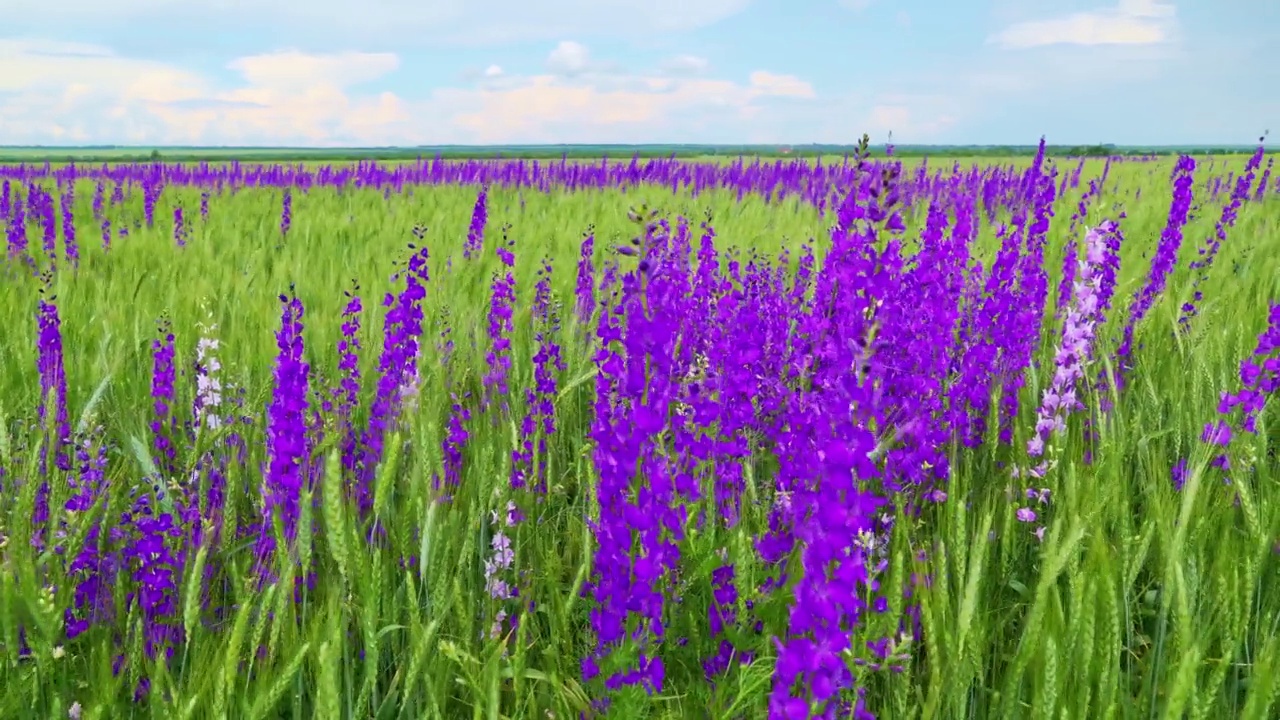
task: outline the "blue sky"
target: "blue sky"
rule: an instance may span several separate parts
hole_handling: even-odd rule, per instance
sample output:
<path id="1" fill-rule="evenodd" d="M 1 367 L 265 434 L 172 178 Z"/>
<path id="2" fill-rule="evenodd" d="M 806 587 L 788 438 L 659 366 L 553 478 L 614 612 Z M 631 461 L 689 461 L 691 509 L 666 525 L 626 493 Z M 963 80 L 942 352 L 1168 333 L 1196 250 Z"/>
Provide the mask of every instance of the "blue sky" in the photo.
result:
<path id="1" fill-rule="evenodd" d="M 1273 0 L 1060 0 L 364 0 L 4 0 L 0 40 L 0 144 L 371 145 L 549 143 L 852 143 L 865 131 L 877 142 L 936 143 L 1028 144 L 1045 134 L 1051 143 L 1113 142 L 1123 144 L 1248 143 L 1280 122 L 1280 3 Z"/>

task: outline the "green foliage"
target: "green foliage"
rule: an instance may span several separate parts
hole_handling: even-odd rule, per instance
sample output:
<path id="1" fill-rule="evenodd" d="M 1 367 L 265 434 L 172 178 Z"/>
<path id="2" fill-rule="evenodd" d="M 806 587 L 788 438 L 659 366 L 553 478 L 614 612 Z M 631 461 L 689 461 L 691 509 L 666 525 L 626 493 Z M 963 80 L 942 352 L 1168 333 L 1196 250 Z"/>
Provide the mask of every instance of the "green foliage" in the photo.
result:
<path id="1" fill-rule="evenodd" d="M 71 601 L 64 560 L 30 550 L 32 491 L 0 492 L 0 659 L 0 718 L 63 718 L 76 703 L 86 718 L 572 718 L 589 709 L 578 662 L 593 644 L 587 630 L 588 600 L 578 597 L 591 563 L 592 473 L 586 435 L 593 391 L 587 329 L 570 324 L 556 435 L 550 447 L 551 489 L 534 522 L 517 525 L 511 542 L 535 607 L 522 613 L 514 635 L 489 635 L 494 606 L 482 587 L 489 512 L 505 506 L 509 427 L 473 426 L 462 488 L 450 506 L 440 505 L 430 492 L 449 402 L 432 335 L 447 307 L 462 366 L 479 367 L 494 237 L 482 262 L 462 263 L 460 253 L 476 189 L 439 186 L 383 199 L 381 191 L 316 189 L 294 196 L 293 227 L 286 243 L 278 243 L 279 194 L 258 189 L 214 197 L 208 222 L 196 221 L 186 248 L 176 248 L 165 221 L 180 202 L 194 219 L 199 190 L 167 190 L 156 211 L 157 225 L 117 242 L 109 254 L 86 245 L 79 272 L 58 277 L 71 412 L 102 423 L 121 452 L 110 461 L 110 496 L 76 523 L 117 515 L 141 472 L 128 451 L 149 423 L 149 347 L 154 319 L 167 311 L 174 321 L 180 367 L 192 357 L 207 301 L 219 328 L 225 379 L 244 387 L 250 412 L 260 412 L 269 391 L 280 294 L 293 283 L 305 304 L 307 359 L 324 377 L 335 378 L 341 291 L 357 276 L 372 308 L 390 288 L 391 261 L 403 255 L 414 223 L 425 224 L 433 258 L 427 299 L 420 399 L 378 481 L 377 514 L 387 533 L 383 550 L 369 552 L 357 515 L 336 484 L 337 458 L 328 447 L 310 546 L 322 581 L 294 604 L 289 583 L 258 590 L 248 581 L 251 559 L 242 543 L 197 556 L 179 584 L 187 640 L 166 671 L 101 629 L 63 643 L 60 609 Z M 1177 341 L 1170 332 L 1190 285 L 1184 261 L 1213 229 L 1208 211 L 1187 229 L 1182 265 L 1139 333 L 1138 367 L 1116 411 L 1100 424 L 1092 465 L 1083 463 L 1082 429 L 1074 427 L 1050 479 L 1054 494 L 1043 542 L 1014 517 L 1016 492 L 1001 451 L 957 452 L 947 501 L 896 527 L 886 586 L 904 588 L 915 575 L 925 633 L 922 645 L 901 644 L 903 672 L 858 670 L 870 704 L 883 718 L 1275 718 L 1280 680 L 1280 555 L 1280 479 L 1265 427 L 1249 451 L 1259 464 L 1245 484 L 1250 502 L 1235 506 L 1233 489 L 1211 480 L 1197 436 L 1263 324 L 1268 299 L 1280 298 L 1280 205 L 1247 204 L 1215 267 L 1193 337 Z M 673 198 L 668 189 L 536 193 L 493 188 L 489 228 L 513 224 L 518 292 L 513 389 L 530 385 L 533 344 L 527 312 L 536 270 L 544 254 L 554 259 L 556 293 L 570 302 L 580 232 L 594 222 L 600 245 L 629 235 L 628 208 L 643 202 L 695 219 L 712 209 L 720 239 L 769 254 L 824 234 L 825 221 L 794 199 L 773 205 L 721 191 Z M 766 641 L 755 665 L 732 670 L 715 689 L 703 681 L 696 660 L 710 645 L 696 634 L 703 618 L 676 616 L 672 623 L 692 637 L 662 696 L 628 695 L 613 710 L 618 718 L 756 718 L 764 716 L 773 656 Z M 0 462 L 30 433 L 12 420 L 35 415 L 35 281 L 17 274 L 0 285 Z M 1124 202 L 1128 215 L 1116 310 L 1101 335 L 1103 348 L 1113 348 L 1127 301 L 1144 276 L 1168 207 L 1167 163 L 1113 166 L 1105 202 Z M 752 576 L 749 537 L 695 538 L 681 578 L 693 608 L 710 596 L 710 557 L 726 545 L 744 577 Z M 264 442 L 260 426 L 250 436 L 250 461 L 227 481 L 234 512 L 254 513 Z M 197 588 L 202 566 L 224 567 L 226 618 L 207 617 Z M 133 705 L 131 673 L 113 674 L 111 665 L 121 651 L 154 679 L 146 701 Z M 1059 203 L 1049 261 L 1054 288 L 1074 194 Z M 363 373 L 373 373 L 381 318 L 365 320 Z M 1168 468 L 1187 455 L 1195 471 L 1181 495 L 1172 490 Z M 1030 432 L 1038 389 L 1034 379 L 1024 391 L 1020 432 Z M 17 624 L 27 627 L 32 656 L 18 659 Z M 748 531 L 768 523 L 757 509 L 743 520 Z M 124 215 L 141 220 L 141 198 L 136 193 Z M 887 628 L 867 627 L 858 641 L 880 638 Z M 988 258 L 994 247 L 989 226 L 979 244 Z M 86 219 L 91 187 L 77 193 Z M 1059 325 L 1047 322 L 1045 354 Z"/>

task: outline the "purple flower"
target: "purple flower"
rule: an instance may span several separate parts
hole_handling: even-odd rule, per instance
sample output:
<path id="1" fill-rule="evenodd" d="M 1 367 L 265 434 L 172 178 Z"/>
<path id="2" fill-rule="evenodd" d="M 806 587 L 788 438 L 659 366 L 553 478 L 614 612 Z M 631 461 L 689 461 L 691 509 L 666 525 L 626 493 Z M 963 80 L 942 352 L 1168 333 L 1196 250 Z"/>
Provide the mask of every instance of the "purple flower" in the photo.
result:
<path id="1" fill-rule="evenodd" d="M 1135 294 L 1129 310 L 1129 318 L 1124 328 L 1122 339 L 1116 353 L 1115 370 L 1117 389 L 1123 389 L 1125 379 L 1132 366 L 1133 343 L 1136 326 L 1144 318 L 1166 286 L 1169 276 L 1176 264 L 1183 237 L 1182 231 L 1188 219 L 1193 196 L 1194 172 L 1197 164 L 1193 158 L 1184 155 L 1179 157 L 1172 174 L 1173 196 L 1167 221 L 1149 271 L 1146 283 Z"/>
<path id="2" fill-rule="evenodd" d="M 64 361 L 61 330 L 61 322 L 55 296 L 50 293 L 51 275 L 46 275 L 44 279 L 45 285 L 41 292 L 38 314 L 38 369 L 41 380 L 41 399 L 37 414 L 42 426 L 53 430 L 54 434 L 46 448 L 55 454 L 55 467 L 65 472 L 71 468 L 65 445 L 69 442 L 71 432 L 67 404 L 67 384 Z M 51 409 L 55 414 L 50 416 Z"/>
<path id="3" fill-rule="evenodd" d="M 141 614 L 144 650 L 149 659 L 170 658 L 183 638 L 183 629 L 177 617 L 177 586 L 182 570 L 181 553 L 173 552 L 172 545 L 177 543 L 183 533 L 171 514 L 153 506 L 149 493 L 139 493 L 134 504 L 121 523 L 125 537 L 124 561 L 131 570 L 132 588 L 126 597 L 126 608 L 135 608 Z"/>
<path id="4" fill-rule="evenodd" d="M 511 486 L 516 489 L 525 489 L 528 476 L 534 469 L 535 443 L 538 459 L 536 473 L 538 491 L 544 491 L 547 456 L 547 440 L 556 430 L 554 401 L 557 387 L 556 373 L 566 369 L 555 336 L 558 330 L 558 320 L 551 306 L 551 288 L 552 266 L 549 258 L 543 261 L 535 288 L 533 313 L 537 328 L 535 335 L 536 351 L 533 358 L 534 368 L 534 387 L 525 391 L 526 410 L 519 427 L 519 446 L 512 451 Z"/>
<path id="5" fill-rule="evenodd" d="M 1215 227 L 1215 234 L 1206 240 L 1205 245 L 1199 251 L 1200 258 L 1191 263 L 1190 268 L 1194 271 L 1199 271 L 1195 276 L 1191 301 L 1184 303 L 1178 327 L 1184 332 L 1189 330 L 1191 320 L 1198 314 L 1196 304 L 1204 298 L 1199 286 L 1205 281 L 1222 242 L 1226 240 L 1227 231 L 1234 226 L 1241 206 L 1248 199 L 1257 168 L 1261 163 L 1265 147 L 1260 144 L 1246 163 L 1244 172 L 1238 178 L 1229 200 L 1222 209 L 1220 217 Z"/>
<path id="6" fill-rule="evenodd" d="M 105 218 L 104 211 L 105 189 L 105 183 L 100 179 L 95 186 L 95 190 L 92 202 L 92 210 L 95 221 L 100 221 Z"/>
<path id="7" fill-rule="evenodd" d="M 187 230 L 183 209 L 180 205 L 173 208 L 173 238 L 177 247 L 185 247 L 187 239 Z"/>
<path id="8" fill-rule="evenodd" d="M 268 461 L 263 486 L 264 514 L 257 549 L 261 574 L 269 573 L 270 555 L 275 548 L 274 525 L 277 521 L 284 540 L 291 545 L 298 531 L 299 501 L 303 479 L 303 466 L 310 454 L 307 437 L 306 419 L 309 405 L 309 365 L 304 361 L 303 326 L 304 305 L 297 297 L 281 295 L 282 313 L 280 330 L 276 333 L 278 353 L 275 365 L 273 393 L 267 416 Z"/>
<path id="9" fill-rule="evenodd" d="M 52 276 L 46 273 L 37 312 L 38 332 L 37 367 L 40 378 L 40 398 L 37 415 L 44 438 L 39 467 L 40 485 L 37 491 L 36 506 L 32 520 L 38 528 L 51 518 L 48 504 L 49 486 L 45 479 L 54 468 L 65 473 L 71 467 L 67 449 L 70 438 L 70 428 L 67 411 L 67 385 L 65 373 L 61 332 L 61 323 L 55 297 L 49 292 Z M 38 543 L 41 536 L 38 532 L 35 537 Z"/>
<path id="10" fill-rule="evenodd" d="M 144 216 L 147 227 L 153 226 L 155 208 L 162 193 L 164 188 L 162 181 L 153 177 L 143 181 Z"/>
<path id="11" fill-rule="evenodd" d="M 513 331 L 513 308 L 515 300 L 514 255 L 510 249 L 515 244 L 508 237 L 508 228 L 503 228 L 503 243 L 497 249 L 497 254 L 504 268 L 501 275 L 495 276 L 491 286 L 491 298 L 488 321 L 490 348 L 486 355 L 487 371 L 483 379 L 484 394 L 484 404 L 487 408 L 500 397 L 504 410 L 507 406 L 508 376 L 512 362 L 510 357 L 511 335 Z"/>
<path id="12" fill-rule="evenodd" d="M 580 248 L 580 257 L 578 265 L 576 292 L 576 303 L 575 307 L 579 323 L 588 324 L 595 309 L 595 269 L 593 264 L 594 242 L 594 228 L 589 228 L 583 238 Z"/>
<path id="13" fill-rule="evenodd" d="M 1205 424 L 1200 441 L 1221 446 L 1225 446 L 1230 443 L 1232 436 L 1232 429 L 1223 419 Z"/>
<path id="14" fill-rule="evenodd" d="M 446 435 L 441 444 L 444 458 L 444 486 L 451 489 L 457 487 L 460 483 L 465 448 L 470 436 L 465 425 L 470 419 L 470 413 L 462 399 L 455 395 L 451 395 L 451 402 Z M 435 484 L 435 489 L 442 489 L 438 480 Z"/>
<path id="15" fill-rule="evenodd" d="M 358 400 L 360 384 L 359 356 L 361 347 L 359 336 L 363 306 L 359 293 L 359 285 L 353 280 L 351 290 L 344 292 L 348 300 L 342 314 L 341 338 L 338 343 L 340 382 L 333 392 L 338 402 L 337 410 L 338 419 L 342 429 L 341 451 L 344 470 L 349 478 L 355 478 L 360 449 L 359 436 L 353 422 Z"/>
<path id="16" fill-rule="evenodd" d="M 102 528 L 101 521 L 95 518 L 86 533 L 86 541 L 79 553 L 68 566 L 68 573 L 75 583 L 73 606 L 64 611 L 67 639 L 75 639 L 93 624 L 109 620 L 113 609 L 112 587 L 115 569 L 115 559 L 110 551 L 101 551 L 99 545 Z M 104 430 L 100 426 L 90 430 L 79 439 L 76 450 L 78 475 L 73 482 L 73 493 L 65 505 L 69 517 L 80 518 L 77 514 L 89 510 L 107 488 L 105 473 L 108 447 L 102 436 Z"/>
<path id="17" fill-rule="evenodd" d="M 76 237 L 74 214 L 74 185 L 69 182 L 66 186 L 61 196 L 62 224 L 65 258 L 74 270 L 79 265 L 79 252 Z"/>
<path id="18" fill-rule="evenodd" d="M 12 196 L 11 205 L 7 215 L 8 225 L 7 232 L 8 250 L 10 258 L 25 255 L 27 248 L 26 231 L 25 205 L 19 192 L 14 192 Z M 8 183 L 6 181 L 4 200 L 9 203 Z"/>
<path id="19" fill-rule="evenodd" d="M 423 246 L 411 255 L 404 272 L 405 288 L 397 297 L 389 293 L 383 298 L 383 305 L 388 308 L 383 334 L 383 346 L 378 365 L 379 376 L 367 429 L 363 435 L 359 484 L 356 490 L 357 497 L 363 498 L 362 513 L 370 510 L 372 497 L 368 487 L 382 458 L 385 434 L 394 428 L 402 408 L 402 400 L 416 379 L 423 314 L 421 302 L 426 295 L 425 285 L 429 280 L 429 250 Z"/>
<path id="20" fill-rule="evenodd" d="M 282 210 L 280 220 L 280 232 L 282 237 L 287 235 L 291 227 L 292 213 L 292 193 L 290 187 L 284 190 L 282 201 Z"/>
<path id="21" fill-rule="evenodd" d="M 484 232 L 487 219 L 487 187 L 481 187 L 474 205 L 472 216 L 463 250 L 464 259 L 469 259 L 479 255 L 483 247 Z"/>
<path id="22" fill-rule="evenodd" d="M 104 218 L 101 222 L 101 234 L 102 248 L 105 253 L 109 251 L 111 246 L 111 220 Z"/>
<path id="23" fill-rule="evenodd" d="M 1181 458 L 1171 467 L 1171 478 L 1176 491 L 1180 491 L 1184 486 L 1189 474 L 1187 462 L 1185 458 Z"/>
<path id="24" fill-rule="evenodd" d="M 1051 436 L 1065 431 L 1067 416 L 1084 406 L 1077 396 L 1086 365 L 1092 357 L 1093 343 L 1098 327 L 1104 319 L 1101 303 L 1109 260 L 1107 240 L 1115 231 L 1115 225 L 1109 221 L 1104 222 L 1086 233 L 1085 257 L 1080 260 L 1071 303 L 1063 323 L 1062 336 L 1054 357 L 1054 373 L 1049 386 L 1044 389 L 1033 436 L 1027 443 L 1027 454 L 1032 457 L 1041 457 Z"/>
<path id="25" fill-rule="evenodd" d="M 158 456 L 156 460 L 165 480 L 175 477 L 177 473 L 176 447 L 171 434 L 177 420 L 172 415 L 175 400 L 174 390 L 176 369 L 174 362 L 175 349 L 171 323 L 167 318 L 161 318 L 158 330 L 160 337 L 152 341 L 153 360 L 151 394 L 153 401 L 153 419 L 150 426 L 152 432 L 153 444 Z"/>

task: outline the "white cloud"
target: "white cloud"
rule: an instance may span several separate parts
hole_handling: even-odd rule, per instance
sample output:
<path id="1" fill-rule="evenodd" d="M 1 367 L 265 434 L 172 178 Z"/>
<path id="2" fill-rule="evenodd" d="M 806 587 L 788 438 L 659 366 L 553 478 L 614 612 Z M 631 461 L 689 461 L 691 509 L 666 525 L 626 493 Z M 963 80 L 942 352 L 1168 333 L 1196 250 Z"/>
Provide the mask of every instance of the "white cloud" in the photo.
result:
<path id="1" fill-rule="evenodd" d="M 0 91 L 19 92 L 37 88 L 80 86 L 73 94 L 78 98 L 102 92 L 109 92 L 127 99 L 149 100 L 157 98 L 187 99 L 198 96 L 203 90 L 203 80 L 194 74 L 161 63 L 118 57 L 107 48 L 87 44 L 25 40 L 0 40 Z"/>
<path id="2" fill-rule="evenodd" d="M 371 53 L 351 52 L 323 55 L 306 54 L 295 50 L 288 50 L 273 53 L 239 58 L 228 64 L 229 68 L 240 72 L 251 85 L 256 87 L 287 88 L 319 84 L 346 87 L 378 79 L 399 67 L 398 57 L 390 53 Z"/>
<path id="3" fill-rule="evenodd" d="M 181 67 L 117 56 L 108 48 L 36 42 L 0 43 L 0 121 L 7 142 L 22 144 L 79 143 L 318 146 L 536 142 L 740 141 L 772 132 L 780 141 L 793 141 L 794 126 L 774 121 L 796 104 L 813 106 L 817 95 L 808 81 L 789 75 L 757 70 L 741 80 L 655 73 L 634 75 L 611 72 L 581 44 L 564 41 L 552 52 L 547 64 L 558 72 L 523 76 L 494 65 L 472 73 L 470 84 L 438 88 L 419 98 L 378 91 L 381 80 L 399 67 L 399 57 L 390 53 L 311 54 L 287 50 L 238 58 L 225 65 L 238 73 L 239 80 L 229 85 Z M 689 70 L 707 67 L 702 59 L 686 57 L 678 65 Z"/>
<path id="4" fill-rule="evenodd" d="M 590 82 L 548 75 L 525 77 L 520 85 L 497 90 L 446 90 L 436 93 L 434 105 L 457 109 L 451 119 L 455 131 L 468 143 L 483 144 L 509 142 L 547 143 L 560 142 L 648 142 L 680 139 L 676 136 L 729 124 L 745 128 L 763 109 L 757 102 L 771 98 L 809 99 L 816 96 L 811 86 L 799 78 L 759 71 L 751 74 L 746 86 L 728 80 L 660 77 L 628 77 L 598 78 Z"/>
<path id="5" fill-rule="evenodd" d="M 550 53 L 546 62 L 548 69 L 559 75 L 571 76 L 579 74 L 588 68 L 590 60 L 588 49 L 581 44 L 573 41 L 561 41 Z"/>
<path id="6" fill-rule="evenodd" d="M 0 127 L 4 127 L 6 140 L 17 144 L 55 141 L 172 144 L 270 144 L 296 142 L 321 145 L 370 143 L 408 129 L 409 115 L 405 101 L 390 93 L 349 95 L 348 87 L 377 79 L 396 67 L 399 59 L 389 54 L 341 53 L 321 56 L 289 51 L 240 58 L 228 64 L 245 78 L 242 86 L 221 89 L 200 74 L 166 64 L 120 57 L 103 47 L 36 41 L 0 41 L 0 92 Z"/>
<path id="7" fill-rule="evenodd" d="M 776 74 L 763 71 L 757 71 L 750 74 L 749 78 L 752 92 L 759 96 L 767 95 L 780 97 L 809 98 L 815 97 L 815 92 L 809 83 L 791 75 Z"/>
<path id="8" fill-rule="evenodd" d="M 664 74 L 677 76 L 700 75 L 706 72 L 710 66 L 709 61 L 703 57 L 685 54 L 673 57 L 664 62 L 661 69 Z"/>
<path id="9" fill-rule="evenodd" d="M 1023 49 L 1050 45 L 1069 44 L 1092 46 L 1101 45 L 1150 45 L 1165 42 L 1171 38 L 1176 18 L 1176 9 L 1173 5 L 1157 0 L 1120 0 L 1116 7 L 1089 12 L 1076 13 L 1058 18 L 1017 23 L 988 38 L 988 42 L 1010 49 Z"/>
<path id="10" fill-rule="evenodd" d="M 751 0 L 473 0 L 376 0 L 368 3 L 349 0 L 273 0 L 254 4 L 238 0 L 116 0 L 108 4 L 92 0 L 3 0 L 6 31 L 38 36 L 86 29 L 99 37 L 111 37 L 106 27 L 136 26 L 141 20 L 151 32 L 170 37 L 185 36 L 193 46 L 214 47 L 220 34 L 208 28 L 243 31 L 243 27 L 272 28 L 275 39 L 284 44 L 321 47 L 323 41 L 347 43 L 379 42 L 384 48 L 417 45 L 493 44 L 594 34 L 616 37 L 641 37 L 656 33 L 685 31 L 712 25 L 743 10 Z"/>

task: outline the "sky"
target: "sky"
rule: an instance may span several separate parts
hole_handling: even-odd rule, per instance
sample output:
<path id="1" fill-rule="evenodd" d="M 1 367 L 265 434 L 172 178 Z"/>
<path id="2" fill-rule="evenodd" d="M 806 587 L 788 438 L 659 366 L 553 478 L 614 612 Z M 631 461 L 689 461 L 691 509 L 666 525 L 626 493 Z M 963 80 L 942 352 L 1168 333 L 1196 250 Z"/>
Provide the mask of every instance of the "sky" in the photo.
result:
<path id="1" fill-rule="evenodd" d="M 904 144 L 1032 144 L 1044 135 L 1051 144 L 1246 144 L 1280 122 L 1280 3 L 1273 0 L 852 0 L 69 0 L 0 0 L 0 145 L 380 146 L 571 143 L 852 144 L 863 134 Z"/>

